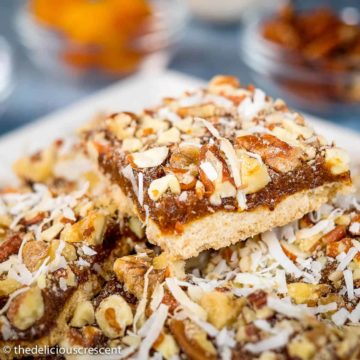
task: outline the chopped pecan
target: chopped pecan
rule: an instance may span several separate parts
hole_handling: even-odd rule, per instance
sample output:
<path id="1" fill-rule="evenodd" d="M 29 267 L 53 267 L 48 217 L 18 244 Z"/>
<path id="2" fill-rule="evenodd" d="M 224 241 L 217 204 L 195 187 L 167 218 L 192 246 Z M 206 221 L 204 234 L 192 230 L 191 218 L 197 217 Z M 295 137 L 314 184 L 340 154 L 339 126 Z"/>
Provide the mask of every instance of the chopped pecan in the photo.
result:
<path id="1" fill-rule="evenodd" d="M 202 360 L 204 359 L 213 360 L 217 359 L 216 353 L 213 348 L 211 343 L 205 338 L 200 339 L 196 334 L 196 330 L 192 331 L 187 331 L 186 322 L 173 319 L 170 323 L 170 329 L 177 342 L 181 348 L 184 353 L 192 360 Z M 190 334 L 193 335 L 190 338 Z"/>
<path id="2" fill-rule="evenodd" d="M 248 296 L 247 298 L 250 303 L 255 307 L 259 309 L 266 305 L 267 301 L 267 294 L 263 290 L 259 290 L 249 295 Z"/>
<path id="3" fill-rule="evenodd" d="M 210 80 L 209 87 L 216 86 L 225 86 L 223 85 L 234 87 L 232 88 L 236 88 L 240 87 L 240 85 L 239 81 L 236 77 L 227 75 L 218 75 L 214 77 Z"/>
<path id="4" fill-rule="evenodd" d="M 179 305 L 177 301 L 172 295 L 169 291 L 165 291 L 164 294 L 164 296 L 161 302 L 169 307 L 169 313 L 172 314 L 173 314 L 175 310 L 178 306 Z"/>
<path id="5" fill-rule="evenodd" d="M 188 116 L 206 118 L 214 116 L 217 114 L 217 109 L 215 105 L 213 104 L 204 104 L 200 105 L 192 106 L 180 108 L 177 111 L 177 112 L 179 116 L 184 117 Z"/>
<path id="6" fill-rule="evenodd" d="M 84 347 L 95 347 L 98 345 L 104 343 L 105 337 L 101 331 L 101 330 L 93 326 L 86 326 L 80 329 L 70 328 L 67 336 L 71 346 L 76 346 L 76 345 Z"/>
<path id="7" fill-rule="evenodd" d="M 239 148 L 243 148 L 249 151 L 260 155 L 265 163 L 276 171 L 285 173 L 293 170 L 301 164 L 300 159 L 303 151 L 299 148 L 291 146 L 285 142 L 270 134 L 264 134 L 260 136 L 252 135 L 241 136 L 236 139 L 237 145 Z"/>
<path id="8" fill-rule="evenodd" d="M 139 299 L 142 298 L 144 287 L 144 276 L 146 272 L 147 272 L 151 265 L 151 259 L 145 257 L 131 256 L 126 256 L 116 260 L 114 264 L 114 271 L 119 281 L 123 283 L 127 291 L 131 294 L 135 296 Z M 158 282 L 162 282 L 165 278 L 167 270 L 167 268 L 158 270 L 153 269 L 149 274 L 149 280 L 148 293 L 151 294 L 155 287 Z"/>
<path id="9" fill-rule="evenodd" d="M 327 244 L 326 249 L 326 255 L 330 257 L 334 257 L 338 256 L 341 252 L 347 253 L 352 246 L 352 239 L 347 237 L 337 241 L 331 242 Z"/>
<path id="10" fill-rule="evenodd" d="M 194 146 L 183 146 L 185 147 L 181 147 L 176 151 L 172 154 L 169 160 L 169 163 L 171 167 L 180 169 L 184 169 L 188 168 L 191 164 L 198 164 L 199 160 L 200 152 L 199 148 Z"/>
<path id="11" fill-rule="evenodd" d="M 32 241 L 26 242 L 23 248 L 23 261 L 28 270 L 32 272 L 38 269 L 38 268 L 41 264 L 44 258 L 47 256 L 49 248 L 49 244 L 39 240 L 40 241 Z"/>
<path id="12" fill-rule="evenodd" d="M 5 261 L 6 260 L 12 255 L 17 253 L 20 247 L 22 242 L 22 238 L 17 234 L 15 234 L 6 239 L 5 241 L 1 243 L 0 248 L 0 263 Z"/>
<path id="13" fill-rule="evenodd" d="M 34 225 L 39 223 L 44 219 L 46 214 L 43 212 L 39 212 L 39 213 L 34 216 L 34 217 L 27 219 L 23 219 L 21 222 L 21 224 L 25 226 L 29 226 Z"/>
<path id="14" fill-rule="evenodd" d="M 346 236 L 346 228 L 348 228 L 344 225 L 337 225 L 333 230 L 326 234 L 322 237 L 322 241 L 324 244 L 328 244 L 333 242 L 338 241 L 342 239 Z"/>

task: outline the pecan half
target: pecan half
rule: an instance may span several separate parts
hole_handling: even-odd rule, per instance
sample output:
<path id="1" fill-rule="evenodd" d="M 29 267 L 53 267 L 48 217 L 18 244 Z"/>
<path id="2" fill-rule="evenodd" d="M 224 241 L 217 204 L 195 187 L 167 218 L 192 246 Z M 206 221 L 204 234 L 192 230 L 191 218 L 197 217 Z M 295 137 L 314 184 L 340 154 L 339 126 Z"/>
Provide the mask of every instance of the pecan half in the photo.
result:
<path id="1" fill-rule="evenodd" d="M 253 152 L 260 155 L 265 163 L 276 171 L 284 173 L 291 171 L 301 164 L 300 159 L 303 151 L 299 148 L 293 147 L 274 136 L 269 134 L 264 134 L 260 136 L 252 135 L 241 136 L 236 139 L 237 145 L 239 148 L 243 148 L 248 151 Z"/>

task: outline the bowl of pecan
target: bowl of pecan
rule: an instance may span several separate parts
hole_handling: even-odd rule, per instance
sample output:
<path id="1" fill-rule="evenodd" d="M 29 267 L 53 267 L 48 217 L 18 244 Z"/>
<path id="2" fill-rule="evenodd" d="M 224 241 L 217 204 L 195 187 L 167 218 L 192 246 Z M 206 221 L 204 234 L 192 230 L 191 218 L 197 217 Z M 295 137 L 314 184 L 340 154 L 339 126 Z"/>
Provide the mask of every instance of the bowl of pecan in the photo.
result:
<path id="1" fill-rule="evenodd" d="M 354 2 L 342 1 L 341 8 L 318 5 L 309 7 L 295 8 L 292 3 L 286 5 L 275 13 L 257 14 L 249 17 L 247 24 L 241 34 L 241 55 L 242 59 L 252 71 L 254 82 L 276 95 L 284 97 L 291 105 L 319 115 L 344 115 L 356 113 L 360 114 L 360 7 L 353 6 Z"/>

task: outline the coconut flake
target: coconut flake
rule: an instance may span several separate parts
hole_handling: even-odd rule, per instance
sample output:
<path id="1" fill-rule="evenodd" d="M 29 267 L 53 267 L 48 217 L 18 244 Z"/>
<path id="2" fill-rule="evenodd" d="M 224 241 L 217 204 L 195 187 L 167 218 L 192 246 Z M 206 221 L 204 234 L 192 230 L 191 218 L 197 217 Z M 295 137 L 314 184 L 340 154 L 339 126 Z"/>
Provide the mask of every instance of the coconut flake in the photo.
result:
<path id="1" fill-rule="evenodd" d="M 67 289 L 67 283 L 66 281 L 62 276 L 59 281 L 59 286 L 62 291 L 66 291 Z"/>
<path id="2" fill-rule="evenodd" d="M 138 305 L 136 311 L 133 322 L 133 330 L 136 334 L 137 330 L 137 324 L 138 322 L 145 313 L 145 310 L 147 302 L 147 298 L 149 281 L 149 275 L 150 273 L 153 269 L 152 265 L 147 271 L 144 276 L 144 285 L 143 292 L 141 300 Z"/>
<path id="3" fill-rule="evenodd" d="M 250 157 L 256 159 L 260 164 L 264 164 L 263 163 L 262 157 L 258 154 L 248 151 L 245 151 L 246 154 Z"/>
<path id="4" fill-rule="evenodd" d="M 125 177 L 126 178 L 131 182 L 133 190 L 136 193 L 134 194 L 138 194 L 138 188 L 137 184 L 133 171 L 132 167 L 129 165 L 126 166 L 126 167 L 122 169 L 122 173 Z"/>
<path id="5" fill-rule="evenodd" d="M 275 282 L 277 283 L 278 289 L 278 293 L 282 294 L 286 294 L 288 291 L 286 279 L 286 274 L 284 270 L 280 269 L 276 269 L 276 278 Z"/>
<path id="6" fill-rule="evenodd" d="M 244 349 L 252 353 L 257 354 L 263 353 L 270 350 L 273 350 L 281 348 L 287 345 L 289 338 L 292 332 L 287 329 L 283 329 L 285 330 L 281 330 L 275 335 L 263 340 L 256 343 L 249 343 L 244 346 Z"/>
<path id="7" fill-rule="evenodd" d="M 181 195 L 180 193 L 178 200 L 179 198 L 179 201 L 183 202 L 187 202 L 186 201 L 188 197 L 188 192 L 184 191 L 182 193 L 181 191 Z"/>
<path id="8" fill-rule="evenodd" d="M 337 304 L 336 302 L 332 302 L 324 305 L 319 305 L 315 307 L 308 307 L 307 310 L 310 313 L 314 315 L 319 314 L 326 313 L 331 311 L 335 311 L 337 308 Z"/>
<path id="9" fill-rule="evenodd" d="M 272 134 L 272 132 L 268 129 L 263 126 L 259 125 L 255 126 L 252 126 L 248 128 L 245 130 L 241 130 L 240 133 L 238 132 L 237 136 L 242 136 L 250 134 L 264 134 L 264 133 L 268 134 Z"/>
<path id="10" fill-rule="evenodd" d="M 139 203 L 142 207 L 143 204 L 144 198 L 144 176 L 142 172 L 139 172 L 138 175 L 138 199 Z"/>
<path id="11" fill-rule="evenodd" d="M 144 205 L 145 215 L 145 225 L 149 224 L 148 223 L 150 214 L 149 207 L 148 205 Z"/>
<path id="12" fill-rule="evenodd" d="M 300 319 L 302 319 L 306 313 L 306 312 L 303 307 L 289 303 L 283 300 L 281 300 L 277 298 L 269 296 L 267 300 L 267 306 L 277 312 L 289 317 Z"/>
<path id="13" fill-rule="evenodd" d="M 230 168 L 233 179 L 236 186 L 238 188 L 241 186 L 242 182 L 241 183 L 240 168 L 240 163 L 233 146 L 229 140 L 224 138 L 222 138 L 220 142 L 220 150 L 223 151 L 226 157 L 227 162 Z"/>
<path id="14" fill-rule="evenodd" d="M 50 271 L 54 272 L 55 271 L 61 268 L 65 268 L 67 265 L 66 259 L 62 256 L 62 252 L 64 249 L 66 245 L 65 241 L 61 240 L 60 240 L 59 244 L 55 252 L 55 256 L 53 260 L 50 264 L 49 267 Z"/>
<path id="15" fill-rule="evenodd" d="M 259 329 L 265 332 L 273 333 L 274 331 L 269 322 L 263 319 L 256 319 L 258 320 L 254 320 L 254 325 Z"/>
<path id="16" fill-rule="evenodd" d="M 146 333 L 146 335 L 141 344 L 138 352 L 136 358 L 140 360 L 147 359 L 149 355 L 149 352 L 153 345 L 160 335 L 168 315 L 168 306 L 161 304 L 158 309 L 154 312 L 148 320 L 151 324 L 151 325 Z"/>
<path id="17" fill-rule="evenodd" d="M 173 123 L 180 121 L 181 121 L 181 118 L 174 112 L 170 110 L 166 107 L 162 108 L 158 111 L 158 116 L 162 119 L 168 120 Z"/>
<path id="18" fill-rule="evenodd" d="M 325 220 L 320 221 L 315 225 L 309 228 L 305 228 L 298 231 L 296 236 L 300 239 L 306 239 L 317 235 L 321 233 L 327 233 L 333 230 L 335 226 L 333 220 L 329 219 L 325 219 Z"/>
<path id="19" fill-rule="evenodd" d="M 247 203 L 246 194 L 245 196 L 244 192 L 239 189 L 238 191 L 237 189 L 237 193 L 236 197 L 238 204 L 239 209 L 244 210 L 248 209 L 247 208 Z"/>
<path id="20" fill-rule="evenodd" d="M 20 283 L 24 285 L 29 285 L 31 284 L 33 279 L 32 274 L 23 263 L 16 263 L 11 266 L 11 267 L 8 272 L 7 278 L 12 279 L 13 279 Z"/>
<path id="21" fill-rule="evenodd" d="M 64 217 L 67 219 L 74 221 L 76 221 L 76 218 L 73 210 L 69 207 L 65 207 L 62 211 Z"/>
<path id="22" fill-rule="evenodd" d="M 194 302 L 190 300 L 188 296 L 186 294 L 180 287 L 177 283 L 177 282 L 175 278 L 167 278 L 166 280 L 166 284 L 169 290 L 185 311 L 189 312 L 199 319 L 205 321 L 207 317 L 207 313 L 206 312 L 201 306 Z"/>
<path id="23" fill-rule="evenodd" d="M 344 271 L 348 265 L 353 259 L 356 255 L 358 253 L 359 249 L 355 247 L 351 247 L 353 248 L 350 248 L 346 255 L 341 259 L 336 270 L 337 271 Z"/>
<path id="24" fill-rule="evenodd" d="M 97 254 L 97 252 L 88 246 L 87 245 L 83 245 L 81 248 L 84 254 L 88 256 L 93 256 Z"/>
<path id="25" fill-rule="evenodd" d="M 162 301 L 164 296 L 164 289 L 163 284 L 160 284 L 158 283 L 155 288 L 155 289 L 152 294 L 151 298 L 150 307 L 151 310 L 154 311 L 158 308 Z"/>
<path id="26" fill-rule="evenodd" d="M 360 319 L 360 301 L 352 311 L 348 317 L 350 321 L 354 323 L 358 323 Z"/>
<path id="27" fill-rule="evenodd" d="M 338 326 L 340 326 L 344 325 L 349 315 L 348 309 L 342 308 L 337 311 L 337 312 L 333 314 L 331 318 L 334 323 Z"/>
<path id="28" fill-rule="evenodd" d="M 220 356 L 222 360 L 231 360 L 232 358 L 232 353 L 231 348 L 233 348 L 236 344 L 236 342 L 234 338 L 234 332 L 230 331 L 225 328 L 223 328 L 218 334 L 216 337 L 216 343 L 217 347 L 219 350 Z"/>
<path id="29" fill-rule="evenodd" d="M 236 288 L 232 289 L 232 293 L 236 296 L 241 297 L 245 297 L 251 294 L 257 290 L 254 288 L 244 287 L 242 288 Z"/>
<path id="30" fill-rule="evenodd" d="M 276 285 L 275 284 L 275 279 L 273 279 L 256 274 L 250 273 L 244 273 L 246 272 L 237 274 L 234 281 L 237 283 L 244 285 L 249 285 L 255 288 L 260 289 L 258 288 L 263 289 L 271 288 Z"/>
<path id="31" fill-rule="evenodd" d="M 208 121 L 204 119 L 197 117 L 193 120 L 201 122 L 208 130 L 211 134 L 212 136 L 219 139 L 221 137 L 217 129 Z"/>
<path id="32" fill-rule="evenodd" d="M 84 267 L 90 267 L 90 263 L 82 258 L 78 258 L 80 259 L 76 261 L 76 263 L 79 267 L 83 266 Z"/>
<path id="33" fill-rule="evenodd" d="M 354 235 L 360 235 L 360 224 L 359 222 L 355 222 L 351 224 L 349 228 L 350 233 L 352 233 Z"/>
<path id="34" fill-rule="evenodd" d="M 292 244 L 296 239 L 295 231 L 296 229 L 296 221 L 295 223 L 291 223 L 284 226 L 280 229 L 280 236 L 281 238 L 286 240 L 289 244 Z"/>
<path id="35" fill-rule="evenodd" d="M 266 244 L 268 246 L 269 252 L 274 259 L 279 262 L 281 266 L 285 269 L 286 272 L 294 275 L 298 277 L 302 276 L 302 271 L 298 268 L 296 266 L 285 254 L 282 249 L 280 243 L 278 239 L 273 231 L 268 231 L 262 234 L 262 239 Z"/>
<path id="36" fill-rule="evenodd" d="M 177 101 L 177 105 L 180 107 L 187 107 L 197 105 L 197 104 L 201 104 L 203 101 L 203 96 L 202 92 L 198 91 L 189 96 L 187 96 L 182 98 Z"/>
<path id="37" fill-rule="evenodd" d="M 209 101 L 212 102 L 218 106 L 222 107 L 227 109 L 233 107 L 233 102 L 222 96 L 220 96 L 212 94 L 207 94 L 205 97 L 204 101 L 207 102 Z"/>
<path id="38" fill-rule="evenodd" d="M 199 317 L 192 313 L 184 310 L 181 310 L 176 313 L 175 317 L 179 320 L 189 319 L 196 324 L 203 330 L 211 337 L 215 337 L 218 335 L 219 331 L 211 324 L 206 321 L 200 320 Z"/>
<path id="39" fill-rule="evenodd" d="M 200 167 L 204 172 L 207 178 L 211 181 L 215 181 L 218 177 L 217 171 L 216 170 L 213 165 L 209 162 L 202 162 L 200 165 Z"/>
<path id="40" fill-rule="evenodd" d="M 347 291 L 347 295 L 350 301 L 354 299 L 354 290 L 353 275 L 351 270 L 349 269 L 343 271 L 344 278 Z"/>
<path id="41" fill-rule="evenodd" d="M 266 97 L 265 93 L 261 90 L 259 89 L 255 89 L 254 94 L 252 100 L 251 97 L 247 97 L 242 101 L 238 107 L 238 114 L 246 119 L 251 119 L 255 116 L 265 107 L 266 103 Z"/>

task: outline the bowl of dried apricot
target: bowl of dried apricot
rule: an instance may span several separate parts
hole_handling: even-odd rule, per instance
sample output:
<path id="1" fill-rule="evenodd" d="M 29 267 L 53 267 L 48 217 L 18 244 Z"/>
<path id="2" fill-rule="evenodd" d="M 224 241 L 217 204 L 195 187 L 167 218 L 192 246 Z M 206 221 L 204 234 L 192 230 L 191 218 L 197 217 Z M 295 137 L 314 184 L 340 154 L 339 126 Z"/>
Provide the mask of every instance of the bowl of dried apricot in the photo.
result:
<path id="1" fill-rule="evenodd" d="M 104 73 L 121 77 L 151 67 L 152 70 L 166 66 L 172 53 L 174 45 L 180 37 L 186 21 L 186 10 L 181 0 L 53 0 L 30 0 L 20 10 L 16 20 L 16 29 L 23 44 L 27 47 L 31 59 L 43 69 L 50 70 L 60 75 L 68 74 L 72 76 Z"/>
<path id="2" fill-rule="evenodd" d="M 343 0 L 340 8 L 324 6 L 311 2 L 311 7 L 297 9 L 291 3 L 286 5 L 276 13 L 257 14 L 249 17 L 248 21 L 241 35 L 241 55 L 242 59 L 252 71 L 254 82 L 266 88 L 274 94 L 284 97 L 290 104 L 316 114 L 325 115 L 333 115 L 360 114 L 360 8 L 352 6 L 354 2 Z M 348 2 L 352 4 L 347 6 Z"/>

